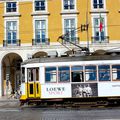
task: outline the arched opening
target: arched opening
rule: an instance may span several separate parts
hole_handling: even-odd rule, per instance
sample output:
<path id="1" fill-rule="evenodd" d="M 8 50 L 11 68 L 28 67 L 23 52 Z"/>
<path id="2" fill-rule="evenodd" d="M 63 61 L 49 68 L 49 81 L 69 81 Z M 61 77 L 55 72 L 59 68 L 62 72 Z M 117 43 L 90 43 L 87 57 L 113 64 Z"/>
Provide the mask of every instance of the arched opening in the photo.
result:
<path id="1" fill-rule="evenodd" d="M 49 55 L 45 52 L 41 51 L 36 53 L 31 57 L 34 58 L 38 58 L 43 57 L 47 57 Z"/>
<path id="2" fill-rule="evenodd" d="M 21 72 L 20 65 L 22 61 L 22 59 L 18 54 L 14 53 L 10 53 L 6 55 L 5 55 L 3 59 L 2 60 L 2 95 L 4 96 L 8 96 L 12 94 L 13 93 L 15 93 L 15 91 L 19 91 L 20 85 L 21 83 L 20 79 L 21 75 L 20 77 Z"/>
<path id="3" fill-rule="evenodd" d="M 106 55 L 107 52 L 105 50 L 99 49 L 97 50 L 96 51 L 91 54 L 93 55 Z"/>

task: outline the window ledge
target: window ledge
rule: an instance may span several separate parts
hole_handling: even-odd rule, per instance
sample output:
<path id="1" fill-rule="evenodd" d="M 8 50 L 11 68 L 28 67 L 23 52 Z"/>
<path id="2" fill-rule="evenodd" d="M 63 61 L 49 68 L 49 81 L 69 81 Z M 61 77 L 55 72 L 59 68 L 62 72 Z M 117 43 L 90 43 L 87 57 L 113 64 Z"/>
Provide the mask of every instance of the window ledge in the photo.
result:
<path id="1" fill-rule="evenodd" d="M 49 12 L 34 12 L 30 15 L 33 16 L 47 15 L 51 15 L 50 14 Z"/>
<path id="2" fill-rule="evenodd" d="M 74 11 L 68 10 L 70 11 L 63 11 L 60 13 L 61 15 L 70 14 L 79 14 L 79 12 L 78 11 Z"/>
<path id="3" fill-rule="evenodd" d="M 22 15 L 18 13 L 6 13 L 2 16 L 5 17 L 20 17 Z"/>
<path id="4" fill-rule="evenodd" d="M 109 13 L 109 11 L 107 10 L 92 10 L 91 9 L 90 14 L 95 13 Z"/>

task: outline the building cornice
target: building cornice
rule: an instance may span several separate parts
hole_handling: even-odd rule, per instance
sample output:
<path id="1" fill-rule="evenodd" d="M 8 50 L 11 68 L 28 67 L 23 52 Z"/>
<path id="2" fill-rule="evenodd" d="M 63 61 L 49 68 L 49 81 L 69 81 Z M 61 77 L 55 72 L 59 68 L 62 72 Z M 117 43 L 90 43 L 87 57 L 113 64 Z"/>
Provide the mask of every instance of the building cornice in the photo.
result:
<path id="1" fill-rule="evenodd" d="M 63 11 L 59 14 L 63 15 L 70 14 L 79 14 L 81 12 L 77 11 Z"/>
<path id="2" fill-rule="evenodd" d="M 35 12 L 31 13 L 31 16 L 41 16 L 46 15 L 50 15 L 50 13 L 48 12 Z"/>
<path id="3" fill-rule="evenodd" d="M 3 17 L 20 17 L 22 15 L 18 13 L 14 13 L 16 14 L 4 14 Z"/>
<path id="4" fill-rule="evenodd" d="M 107 10 L 92 10 L 88 13 L 92 14 L 99 13 L 109 13 L 109 11 Z"/>

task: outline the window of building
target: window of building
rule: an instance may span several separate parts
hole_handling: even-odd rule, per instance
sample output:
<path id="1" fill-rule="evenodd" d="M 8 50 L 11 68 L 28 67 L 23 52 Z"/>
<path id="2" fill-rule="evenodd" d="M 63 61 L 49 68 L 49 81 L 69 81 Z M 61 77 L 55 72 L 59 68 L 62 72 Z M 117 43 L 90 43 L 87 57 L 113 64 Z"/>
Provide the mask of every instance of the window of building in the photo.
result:
<path id="1" fill-rule="evenodd" d="M 120 80 L 120 65 L 112 65 L 112 79 L 115 80 Z"/>
<path id="2" fill-rule="evenodd" d="M 76 22 L 74 18 L 70 18 L 72 19 L 64 19 L 64 34 L 66 34 L 65 38 L 66 42 L 68 41 L 75 42 L 76 40 L 76 31 L 75 33 L 76 26 Z"/>
<path id="3" fill-rule="evenodd" d="M 7 44 L 16 44 L 17 40 L 17 21 L 7 21 L 6 24 L 6 38 Z"/>
<path id="4" fill-rule="evenodd" d="M 71 81 L 74 82 L 84 82 L 84 77 L 83 70 L 83 66 L 72 66 L 71 69 Z"/>
<path id="5" fill-rule="evenodd" d="M 63 0 L 64 11 L 65 10 L 71 10 L 75 9 L 75 0 Z"/>
<path id="6" fill-rule="evenodd" d="M 46 67 L 45 70 L 45 82 L 57 82 L 57 76 L 56 67 Z"/>
<path id="7" fill-rule="evenodd" d="M 104 8 L 104 1 L 106 0 L 93 0 L 93 8 L 96 9 L 101 8 L 99 9 Z"/>
<path id="8" fill-rule="evenodd" d="M 35 0 L 35 4 L 34 2 L 35 7 L 35 11 L 45 11 L 46 9 L 46 0 Z"/>
<path id="9" fill-rule="evenodd" d="M 94 37 L 93 35 L 92 40 L 93 43 L 100 42 L 100 43 L 102 42 L 105 43 L 103 42 L 108 42 L 108 36 L 106 35 L 107 33 L 106 28 L 106 24 L 105 20 L 106 22 L 106 17 L 101 15 L 102 14 L 98 15 L 98 16 L 93 18 L 93 33 Z"/>
<path id="10" fill-rule="evenodd" d="M 15 2 L 6 2 L 6 12 L 17 12 L 17 3 Z"/>
<path id="11" fill-rule="evenodd" d="M 38 43 L 45 43 L 46 41 L 46 20 L 35 20 L 35 42 Z"/>
<path id="12" fill-rule="evenodd" d="M 108 65 L 99 65 L 98 68 L 99 77 L 99 81 L 110 81 L 110 66 Z"/>
<path id="13" fill-rule="evenodd" d="M 88 81 L 96 81 L 97 79 L 97 71 L 96 73 L 97 69 L 96 71 L 96 66 L 94 66 L 90 65 L 92 66 L 85 66 L 85 80 Z"/>
<path id="14" fill-rule="evenodd" d="M 58 67 L 58 81 L 61 82 L 66 82 L 70 81 L 70 68 L 66 66 L 61 66 L 63 67 Z"/>

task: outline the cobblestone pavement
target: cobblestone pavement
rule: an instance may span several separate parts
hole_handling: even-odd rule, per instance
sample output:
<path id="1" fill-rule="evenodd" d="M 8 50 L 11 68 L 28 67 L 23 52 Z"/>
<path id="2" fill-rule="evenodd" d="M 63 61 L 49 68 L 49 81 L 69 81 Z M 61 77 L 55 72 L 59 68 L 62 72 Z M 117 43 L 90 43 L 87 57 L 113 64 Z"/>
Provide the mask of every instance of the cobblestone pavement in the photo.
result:
<path id="1" fill-rule="evenodd" d="M 19 100 L 17 99 L 12 99 L 0 98 L 0 120 L 120 120 L 120 108 L 99 108 L 80 109 L 62 108 L 49 108 L 31 107 L 26 106 L 20 107 L 19 104 Z"/>
<path id="2" fill-rule="evenodd" d="M 120 120 L 120 110 L 118 109 L 98 109 L 100 110 L 94 109 L 75 110 L 71 109 L 47 109 L 41 108 L 43 109 L 34 108 L 36 109 L 30 108 L 25 109 L 17 108 L 5 108 L 1 109 L 0 107 L 0 120 Z"/>
<path id="3" fill-rule="evenodd" d="M 4 97 L 0 97 L 0 108 L 10 108 L 8 107 L 12 108 L 16 108 L 14 107 L 18 108 L 20 105 L 19 99 L 10 98 Z"/>

